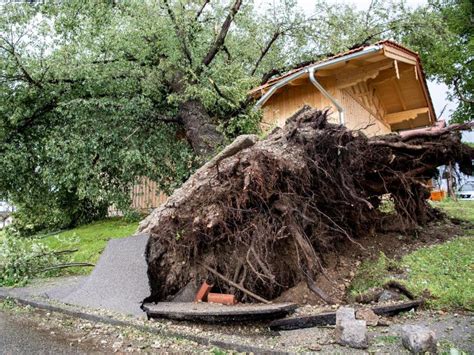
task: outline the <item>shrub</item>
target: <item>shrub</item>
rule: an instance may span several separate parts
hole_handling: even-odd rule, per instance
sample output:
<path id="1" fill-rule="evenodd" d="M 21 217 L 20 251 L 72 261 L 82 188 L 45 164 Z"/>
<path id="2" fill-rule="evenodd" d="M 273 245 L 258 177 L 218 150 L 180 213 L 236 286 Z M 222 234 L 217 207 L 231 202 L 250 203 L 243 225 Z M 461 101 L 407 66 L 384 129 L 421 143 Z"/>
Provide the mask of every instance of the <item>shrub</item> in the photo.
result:
<path id="1" fill-rule="evenodd" d="M 20 238 L 10 235 L 5 235 L 0 242 L 0 286 L 21 286 L 27 283 L 30 278 L 35 275 L 43 274 L 43 269 L 53 264 L 59 264 L 61 261 L 61 256 L 56 254 L 39 241 L 24 238 Z"/>

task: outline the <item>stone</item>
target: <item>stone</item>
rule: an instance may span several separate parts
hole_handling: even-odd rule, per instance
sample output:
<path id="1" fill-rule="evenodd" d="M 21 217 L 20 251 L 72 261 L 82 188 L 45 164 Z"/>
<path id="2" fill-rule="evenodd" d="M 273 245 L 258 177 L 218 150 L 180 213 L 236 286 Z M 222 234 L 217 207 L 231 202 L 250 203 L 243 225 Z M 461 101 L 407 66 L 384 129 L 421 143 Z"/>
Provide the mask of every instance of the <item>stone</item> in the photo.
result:
<path id="1" fill-rule="evenodd" d="M 312 344 L 314 345 L 310 345 L 308 348 L 308 350 L 313 351 L 320 351 L 322 350 L 322 346 L 318 344 Z"/>
<path id="2" fill-rule="evenodd" d="M 364 349 L 368 348 L 368 336 L 366 322 L 363 320 L 358 320 L 343 319 L 336 327 L 335 335 L 337 343 L 344 346 L 348 346 L 353 348 Z"/>
<path id="3" fill-rule="evenodd" d="M 370 326 L 377 326 L 379 322 L 380 318 L 379 316 L 374 313 L 371 309 L 365 308 L 366 309 L 361 309 L 356 312 L 356 319 L 363 320 L 365 320 L 367 325 Z"/>
<path id="4" fill-rule="evenodd" d="M 397 292 L 390 290 L 383 290 L 383 291 L 379 297 L 378 300 L 378 302 L 397 301 L 398 301 L 402 299 L 401 295 Z"/>
<path id="5" fill-rule="evenodd" d="M 336 312 L 336 325 L 337 325 L 344 320 L 355 320 L 355 312 L 354 308 L 348 307 L 340 307 Z"/>
<path id="6" fill-rule="evenodd" d="M 415 354 L 428 352 L 432 353 L 436 353 L 437 349 L 435 332 L 426 327 L 421 325 L 406 325 L 402 327 L 401 332 L 402 343 L 406 349 Z"/>
<path id="7" fill-rule="evenodd" d="M 355 320 L 355 312 L 354 308 L 348 307 L 340 307 L 336 312 L 336 327 L 335 334 L 336 342 L 342 345 L 357 348 L 367 348 L 368 346 L 367 326 L 365 320 Z"/>
<path id="8" fill-rule="evenodd" d="M 385 318 L 380 318 L 378 322 L 378 325 L 381 326 L 389 326 L 393 323 L 391 321 Z"/>

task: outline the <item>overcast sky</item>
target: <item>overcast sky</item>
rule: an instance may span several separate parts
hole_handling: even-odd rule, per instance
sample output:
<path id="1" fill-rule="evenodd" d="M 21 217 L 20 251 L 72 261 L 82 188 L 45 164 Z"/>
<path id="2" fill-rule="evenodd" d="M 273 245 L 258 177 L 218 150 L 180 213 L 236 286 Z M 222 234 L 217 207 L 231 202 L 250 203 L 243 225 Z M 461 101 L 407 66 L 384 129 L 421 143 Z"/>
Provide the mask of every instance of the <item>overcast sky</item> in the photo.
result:
<path id="1" fill-rule="evenodd" d="M 448 89 L 446 85 L 429 81 L 428 84 L 434 107 L 435 107 L 436 115 L 439 115 L 445 106 L 447 105 L 442 117 L 449 121 L 450 116 L 456 105 L 448 100 Z M 347 0 L 329 0 L 330 2 L 337 3 L 350 3 L 361 10 L 367 10 L 372 0 L 353 0 L 355 1 Z M 305 10 L 309 12 L 314 12 L 314 0 L 298 0 L 300 6 Z M 407 0 L 406 3 L 413 7 L 426 4 L 427 0 Z M 464 140 L 474 142 L 474 131 L 464 135 Z"/>

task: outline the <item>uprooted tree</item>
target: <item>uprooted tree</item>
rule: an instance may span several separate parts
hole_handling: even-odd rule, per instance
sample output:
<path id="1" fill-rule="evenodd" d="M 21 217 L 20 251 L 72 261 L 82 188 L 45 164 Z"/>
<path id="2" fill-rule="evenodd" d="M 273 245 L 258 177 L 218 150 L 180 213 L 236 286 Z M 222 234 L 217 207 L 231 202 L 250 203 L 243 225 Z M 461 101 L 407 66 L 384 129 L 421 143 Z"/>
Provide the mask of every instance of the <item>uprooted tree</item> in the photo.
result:
<path id="1" fill-rule="evenodd" d="M 0 197 L 11 201 L 17 208 L 14 227 L 26 234 L 42 228 L 61 228 L 103 217 L 110 203 L 123 210 L 130 206 L 130 191 L 137 179 L 145 176 L 157 183 L 162 191 L 169 193 L 183 182 L 194 169 L 223 145 L 240 134 L 258 131 L 259 119 L 248 90 L 302 62 L 312 61 L 384 38 L 396 39 L 417 49 L 427 63 L 428 73 L 449 84 L 453 79 L 469 105 L 469 51 L 465 51 L 466 41 L 465 26 L 457 26 L 469 20 L 468 1 L 435 2 L 414 10 L 405 6 L 403 1 L 374 1 L 367 10 L 359 10 L 345 4 L 332 4 L 325 0 L 314 1 L 314 12 L 299 10 L 296 0 L 257 1 L 241 0 L 161 0 L 101 1 L 70 0 L 60 2 L 44 1 L 10 2 L 0 6 L 0 182 Z"/>
<path id="2" fill-rule="evenodd" d="M 361 235 L 373 233 L 384 217 L 379 207 L 383 198 L 389 197 L 394 203 L 397 226 L 406 230 L 426 223 L 436 215 L 426 200 L 429 194 L 427 180 L 436 175 L 438 166 L 456 162 L 464 173 L 471 174 L 474 149 L 462 144 L 460 129 L 470 129 L 472 124 L 459 125 L 401 135 L 391 134 L 369 138 L 360 131 L 351 131 L 342 126 L 328 123 L 327 113 L 305 107 L 290 118 L 282 129 L 277 128 L 261 141 L 254 136 L 242 136 L 200 169 L 160 207 L 140 224 L 139 231 L 151 233 L 146 253 L 151 291 L 150 301 L 167 300 L 194 279 L 201 280 L 213 276 L 209 270 L 218 272 L 227 279 L 256 294 L 271 300 L 301 281 L 307 281 L 309 288 L 326 298 L 313 282 L 317 274 L 324 270 L 324 252 L 337 250 L 344 242 L 355 243 Z M 248 296 L 225 282 L 219 284 L 222 290 L 235 293 L 242 299 L 252 301 Z"/>

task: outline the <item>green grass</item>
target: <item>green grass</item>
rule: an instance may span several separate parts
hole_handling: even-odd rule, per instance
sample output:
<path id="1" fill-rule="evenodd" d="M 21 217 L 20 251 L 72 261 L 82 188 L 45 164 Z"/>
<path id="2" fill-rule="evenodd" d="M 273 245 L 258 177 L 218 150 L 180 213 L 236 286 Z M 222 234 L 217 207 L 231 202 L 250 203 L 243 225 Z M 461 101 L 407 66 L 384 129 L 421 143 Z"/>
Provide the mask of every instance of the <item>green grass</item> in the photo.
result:
<path id="1" fill-rule="evenodd" d="M 362 263 L 358 269 L 350 287 L 350 293 L 354 296 L 365 292 L 371 288 L 383 286 L 388 279 L 390 271 L 395 265 L 396 262 L 386 257 L 385 253 L 381 253 L 377 260 L 369 260 Z"/>
<path id="2" fill-rule="evenodd" d="M 432 205 L 444 211 L 448 216 L 468 221 L 474 224 L 474 201 L 461 200 L 455 201 L 450 199 L 446 199 L 439 202 L 432 202 Z"/>
<path id="3" fill-rule="evenodd" d="M 463 308 L 474 312 L 474 238 L 470 237 L 461 237 L 442 244 L 420 249 L 404 257 L 401 262 L 403 268 L 408 269 L 408 278 L 406 282 L 407 287 L 416 294 L 421 294 L 424 289 L 428 289 L 434 298 L 428 302 L 434 308 Z"/>
<path id="4" fill-rule="evenodd" d="M 117 218 L 110 218 L 104 220 L 85 225 L 66 231 L 40 239 L 40 241 L 53 250 L 56 251 L 68 249 L 80 249 L 71 255 L 68 261 L 73 262 L 83 262 L 96 263 L 108 240 L 116 238 L 122 238 L 131 235 L 137 230 L 138 222 L 128 222 L 123 219 Z M 73 268 L 65 269 L 62 274 L 86 274 L 90 272 L 91 268 L 81 267 L 83 268 Z"/>
<path id="5" fill-rule="evenodd" d="M 391 344 L 395 344 L 401 342 L 401 338 L 399 336 L 387 335 L 381 335 L 383 336 L 379 336 L 375 337 L 374 342 L 376 343 Z"/>
<path id="6" fill-rule="evenodd" d="M 428 302 L 429 307 L 436 309 L 463 309 L 474 311 L 474 229 L 468 229 L 463 236 L 457 238 L 442 244 L 419 249 L 405 256 L 399 261 L 392 260 L 381 254 L 377 260 L 366 261 L 361 264 L 351 285 L 350 292 L 353 296 L 365 292 L 370 288 L 383 286 L 391 277 L 391 273 L 396 269 L 404 270 L 407 277 L 406 280 L 399 280 L 417 295 L 421 295 L 424 290 L 428 290 L 432 297 Z M 445 211 L 449 216 L 468 221 L 474 223 L 474 201 L 459 201 L 445 200 L 432 204 Z"/>

